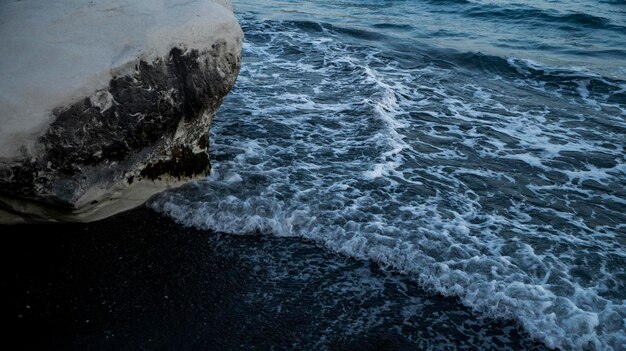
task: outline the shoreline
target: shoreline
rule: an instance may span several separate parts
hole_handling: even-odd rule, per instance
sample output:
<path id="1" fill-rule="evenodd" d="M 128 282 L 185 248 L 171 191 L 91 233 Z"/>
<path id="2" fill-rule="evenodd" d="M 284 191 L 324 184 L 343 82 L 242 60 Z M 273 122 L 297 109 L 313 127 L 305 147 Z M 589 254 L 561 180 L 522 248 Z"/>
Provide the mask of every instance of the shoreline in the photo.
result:
<path id="1" fill-rule="evenodd" d="M 509 349 L 542 350 L 546 347 L 531 339 L 511 323 L 476 317 L 454 299 L 428 293 L 404 276 L 384 271 L 375 264 L 337 255 L 302 239 L 227 235 L 184 227 L 144 206 L 100 221 L 86 224 L 43 224 L 3 226 L 3 231 L 9 240 L 3 247 L 3 287 L 10 292 L 8 322 L 12 329 L 9 334 L 22 349 L 104 350 L 175 349 L 179 350 L 300 349 L 364 350 L 444 349 L 451 344 L 457 349 Z M 63 233 L 58 235 L 49 231 L 53 227 Z"/>

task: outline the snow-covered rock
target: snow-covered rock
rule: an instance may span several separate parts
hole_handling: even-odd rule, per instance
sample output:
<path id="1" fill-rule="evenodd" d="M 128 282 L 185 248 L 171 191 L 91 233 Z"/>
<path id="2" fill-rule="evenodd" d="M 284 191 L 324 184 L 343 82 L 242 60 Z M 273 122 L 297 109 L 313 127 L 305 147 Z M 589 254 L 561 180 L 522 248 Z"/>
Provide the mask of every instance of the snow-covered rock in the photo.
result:
<path id="1" fill-rule="evenodd" d="M 207 131 L 214 113 L 234 83 L 240 67 L 242 32 L 233 14 L 230 0 L 111 0 L 104 2 L 81 0 L 23 0 L 0 2 L 0 167 L 0 222 L 9 223 L 19 219 L 53 221 L 87 221 L 99 219 L 138 205 L 155 193 L 207 174 L 209 168 Z"/>

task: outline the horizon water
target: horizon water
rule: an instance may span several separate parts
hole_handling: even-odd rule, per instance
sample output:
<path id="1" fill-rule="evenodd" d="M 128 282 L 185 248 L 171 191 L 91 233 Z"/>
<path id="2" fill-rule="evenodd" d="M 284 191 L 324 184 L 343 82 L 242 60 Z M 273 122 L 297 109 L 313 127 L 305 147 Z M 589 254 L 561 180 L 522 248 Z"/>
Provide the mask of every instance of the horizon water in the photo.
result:
<path id="1" fill-rule="evenodd" d="M 313 241 L 334 253 L 375 262 L 430 291 L 457 298 L 479 316 L 509 319 L 546 346 L 566 350 L 626 350 L 626 3 L 622 1 L 563 0 L 556 1 L 436 0 L 377 1 L 371 0 L 253 1 L 236 0 L 232 3 L 245 35 L 241 74 L 214 119 L 209 136 L 212 172 L 208 178 L 153 197 L 148 206 L 186 225 L 230 234 L 301 238 Z"/>

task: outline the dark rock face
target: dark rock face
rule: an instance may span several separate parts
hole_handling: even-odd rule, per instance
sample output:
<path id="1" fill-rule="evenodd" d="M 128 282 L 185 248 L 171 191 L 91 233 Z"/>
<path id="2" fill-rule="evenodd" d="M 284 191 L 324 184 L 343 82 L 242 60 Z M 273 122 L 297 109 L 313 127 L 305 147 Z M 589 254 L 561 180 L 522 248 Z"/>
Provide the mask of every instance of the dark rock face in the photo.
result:
<path id="1" fill-rule="evenodd" d="M 0 161 L 0 208 L 29 220 L 90 220 L 102 218 L 105 214 L 91 215 L 101 207 L 100 202 L 110 200 L 110 192 L 127 190 L 141 183 L 166 182 L 165 188 L 177 182 L 207 175 L 210 170 L 207 135 L 212 116 L 234 83 L 240 67 L 240 58 L 225 49 L 226 43 L 216 42 L 209 52 L 173 48 L 168 57 L 155 62 L 138 62 L 132 74 L 112 78 L 107 88 L 66 107 L 53 110 L 54 121 L 39 139 L 37 155 L 17 159 Z M 150 196 L 149 192 L 141 190 L 142 196 Z M 165 187 L 147 184 L 152 188 Z M 115 213 L 117 209 L 103 211 Z"/>

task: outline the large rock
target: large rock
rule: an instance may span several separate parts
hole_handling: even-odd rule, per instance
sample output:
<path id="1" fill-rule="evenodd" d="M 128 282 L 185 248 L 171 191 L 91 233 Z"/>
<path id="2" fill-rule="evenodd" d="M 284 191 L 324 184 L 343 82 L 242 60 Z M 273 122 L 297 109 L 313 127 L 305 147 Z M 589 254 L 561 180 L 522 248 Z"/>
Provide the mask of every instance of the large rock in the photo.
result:
<path id="1" fill-rule="evenodd" d="M 207 134 L 213 115 L 234 83 L 240 67 L 242 32 L 233 13 L 229 0 L 113 0 L 105 1 L 69 0 L 0 1 L 0 223 L 24 221 L 87 221 L 96 220 L 139 205 L 153 194 L 196 178 L 206 176 L 210 170 Z"/>

